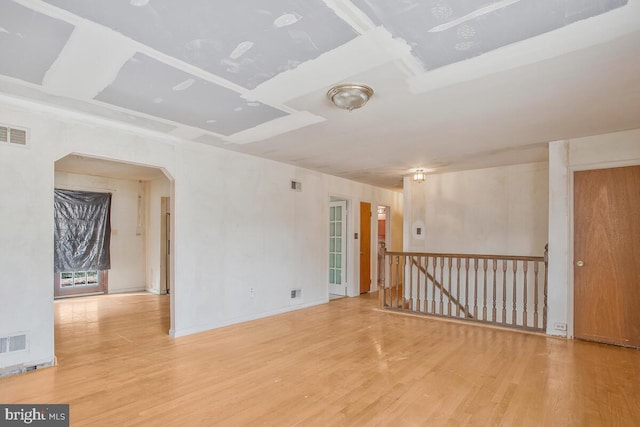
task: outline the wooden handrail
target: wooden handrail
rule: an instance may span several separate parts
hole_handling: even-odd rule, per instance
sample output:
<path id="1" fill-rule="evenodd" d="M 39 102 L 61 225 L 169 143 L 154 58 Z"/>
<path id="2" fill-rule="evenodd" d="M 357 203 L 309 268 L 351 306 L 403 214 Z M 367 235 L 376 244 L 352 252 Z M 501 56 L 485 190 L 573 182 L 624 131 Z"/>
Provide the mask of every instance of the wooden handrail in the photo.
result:
<path id="1" fill-rule="evenodd" d="M 447 253 L 436 253 L 414 252 L 394 252 L 388 251 L 384 254 L 394 256 L 421 256 L 453 258 L 487 259 L 508 260 L 540 261 L 545 262 L 545 256 L 524 256 L 502 255 L 471 254 Z"/>

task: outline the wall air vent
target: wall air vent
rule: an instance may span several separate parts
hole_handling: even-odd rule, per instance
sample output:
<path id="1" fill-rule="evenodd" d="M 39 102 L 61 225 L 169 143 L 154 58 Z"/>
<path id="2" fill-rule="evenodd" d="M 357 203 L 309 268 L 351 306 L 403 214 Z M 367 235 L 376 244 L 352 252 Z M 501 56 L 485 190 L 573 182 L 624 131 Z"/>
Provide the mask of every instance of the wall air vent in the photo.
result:
<path id="1" fill-rule="evenodd" d="M 9 126 L 7 125 L 0 125 L 0 142 L 9 143 L 19 145 L 27 145 L 27 130 Z"/>
<path id="2" fill-rule="evenodd" d="M 293 191 L 301 192 L 302 190 L 302 183 L 298 181 L 292 180 L 290 182 L 290 189 Z"/>
<path id="3" fill-rule="evenodd" d="M 0 337 L 0 354 L 18 351 L 26 350 L 27 346 L 26 334 L 15 334 L 7 336 Z"/>

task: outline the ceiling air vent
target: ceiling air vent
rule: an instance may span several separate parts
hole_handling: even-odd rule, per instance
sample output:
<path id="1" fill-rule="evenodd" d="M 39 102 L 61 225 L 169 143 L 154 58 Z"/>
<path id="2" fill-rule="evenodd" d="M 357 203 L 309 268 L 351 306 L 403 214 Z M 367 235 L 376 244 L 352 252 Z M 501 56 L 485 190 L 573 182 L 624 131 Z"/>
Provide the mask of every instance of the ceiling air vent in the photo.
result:
<path id="1" fill-rule="evenodd" d="M 0 142 L 10 143 L 20 145 L 26 145 L 27 141 L 27 131 L 24 129 L 17 128 L 4 125 L 0 125 Z"/>

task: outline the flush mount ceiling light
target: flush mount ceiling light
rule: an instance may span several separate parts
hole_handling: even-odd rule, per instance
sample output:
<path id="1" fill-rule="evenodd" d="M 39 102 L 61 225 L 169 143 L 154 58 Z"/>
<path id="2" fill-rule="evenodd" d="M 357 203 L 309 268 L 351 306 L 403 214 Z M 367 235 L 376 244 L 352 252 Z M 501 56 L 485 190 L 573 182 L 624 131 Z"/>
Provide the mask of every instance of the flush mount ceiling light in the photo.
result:
<path id="1" fill-rule="evenodd" d="M 332 88 L 327 92 L 327 96 L 337 107 L 351 111 L 354 109 L 360 108 L 365 105 L 368 100 L 372 97 L 374 93 L 373 89 L 365 85 L 355 84 L 341 84 Z"/>
<path id="2" fill-rule="evenodd" d="M 423 169 L 417 169 L 414 174 L 413 177 L 413 181 L 416 182 L 421 183 L 425 181 L 426 179 L 426 174 Z"/>

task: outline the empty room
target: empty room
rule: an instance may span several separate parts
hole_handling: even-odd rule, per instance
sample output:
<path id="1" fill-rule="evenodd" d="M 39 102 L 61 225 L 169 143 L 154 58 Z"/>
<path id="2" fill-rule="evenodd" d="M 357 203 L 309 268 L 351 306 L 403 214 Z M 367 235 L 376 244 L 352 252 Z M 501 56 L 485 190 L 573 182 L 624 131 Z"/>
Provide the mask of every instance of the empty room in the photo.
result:
<path id="1" fill-rule="evenodd" d="M 3 0 L 0 9 L 0 425 L 393 426 L 636 426 L 640 421 L 640 70 L 640 0 L 297 0 L 214 2 L 203 0 Z"/>

